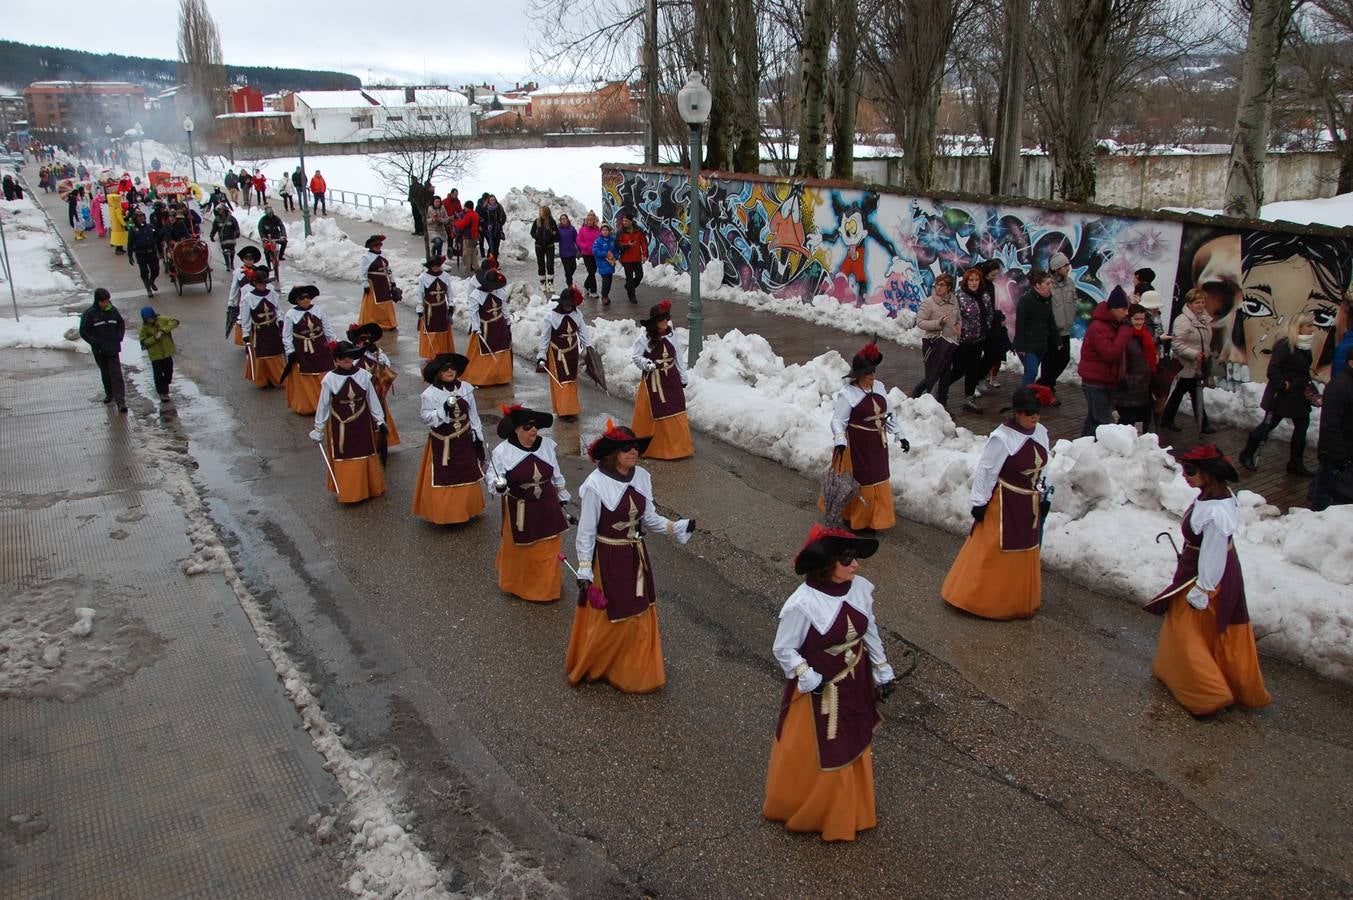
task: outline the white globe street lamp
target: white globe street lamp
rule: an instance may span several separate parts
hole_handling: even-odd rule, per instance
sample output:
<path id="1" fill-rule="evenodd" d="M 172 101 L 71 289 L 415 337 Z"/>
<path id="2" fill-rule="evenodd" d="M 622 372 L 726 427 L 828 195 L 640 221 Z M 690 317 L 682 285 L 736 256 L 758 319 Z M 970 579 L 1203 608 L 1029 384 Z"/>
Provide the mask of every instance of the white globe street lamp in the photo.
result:
<path id="1" fill-rule="evenodd" d="M 190 116 L 185 115 L 182 124 L 183 129 L 186 133 L 188 138 L 190 161 L 193 182 L 197 183 L 197 177 L 195 167 L 195 160 L 193 146 L 193 139 L 194 123 Z"/>
<path id="2" fill-rule="evenodd" d="M 690 168 L 688 250 L 687 262 L 691 280 L 688 320 L 689 333 L 688 366 L 693 369 L 702 349 L 703 329 L 703 312 L 700 291 L 700 276 L 703 269 L 699 196 L 700 140 L 701 127 L 709 119 L 712 103 L 712 94 L 704 84 L 701 72 L 694 71 L 689 74 L 685 85 L 677 92 L 678 113 L 690 128 Z"/>

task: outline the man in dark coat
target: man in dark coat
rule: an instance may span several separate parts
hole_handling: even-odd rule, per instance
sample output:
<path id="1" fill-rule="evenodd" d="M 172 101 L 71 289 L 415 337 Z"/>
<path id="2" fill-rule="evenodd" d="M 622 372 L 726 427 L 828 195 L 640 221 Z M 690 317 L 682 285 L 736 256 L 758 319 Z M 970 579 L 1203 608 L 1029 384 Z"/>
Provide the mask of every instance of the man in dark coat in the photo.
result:
<path id="1" fill-rule="evenodd" d="M 1342 359 L 1343 367 L 1333 375 L 1322 396 L 1322 408 L 1317 447 L 1319 466 L 1310 490 L 1311 507 L 1319 512 L 1332 504 L 1353 504 L 1353 472 L 1349 471 L 1353 463 L 1353 354 Z"/>
<path id="2" fill-rule="evenodd" d="M 1078 369 L 1086 402 L 1087 410 L 1081 436 L 1094 436 L 1098 425 L 1112 423 L 1111 391 L 1117 384 L 1122 357 L 1132 334 L 1132 329 L 1126 322 L 1129 304 L 1126 294 L 1121 287 L 1115 287 L 1107 300 L 1098 304 L 1095 308 L 1083 339 Z"/>
<path id="3" fill-rule="evenodd" d="M 124 320 L 112 303 L 109 291 L 103 287 L 94 291 L 94 302 L 80 317 L 79 336 L 89 344 L 95 361 L 100 371 L 104 392 L 103 403 L 116 402 L 120 413 L 126 413 L 125 384 L 120 363 L 120 350 L 125 331 Z"/>

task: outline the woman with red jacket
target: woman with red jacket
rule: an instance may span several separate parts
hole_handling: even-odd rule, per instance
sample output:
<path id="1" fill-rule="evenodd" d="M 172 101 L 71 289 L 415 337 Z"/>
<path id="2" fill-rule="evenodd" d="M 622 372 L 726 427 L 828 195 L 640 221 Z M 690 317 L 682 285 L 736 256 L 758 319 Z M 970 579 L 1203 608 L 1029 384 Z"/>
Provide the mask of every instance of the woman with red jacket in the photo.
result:
<path id="1" fill-rule="evenodd" d="M 647 259 L 649 250 L 646 234 L 637 227 L 632 216 L 622 213 L 619 218 L 620 227 L 616 235 L 616 242 L 619 253 L 619 259 L 625 274 L 625 289 L 629 303 L 638 304 L 635 291 L 643 277 L 643 263 Z"/>
<path id="2" fill-rule="evenodd" d="M 1156 348 L 1147 324 L 1147 310 L 1139 304 L 1132 304 L 1129 308 L 1130 337 L 1122 356 L 1121 373 L 1112 392 L 1113 405 L 1118 414 L 1119 424 L 1136 426 L 1140 422 L 1144 431 L 1150 430 L 1151 424 L 1152 400 L 1150 390 L 1151 378 L 1155 371 L 1157 363 Z"/>
<path id="3" fill-rule="evenodd" d="M 1083 339 L 1078 367 L 1087 410 L 1080 436 L 1094 436 L 1098 426 L 1112 423 L 1112 393 L 1117 383 L 1123 354 L 1132 336 L 1132 330 L 1126 321 L 1129 304 L 1126 294 L 1120 286 L 1115 286 L 1108 299 L 1098 304 L 1093 311 Z"/>

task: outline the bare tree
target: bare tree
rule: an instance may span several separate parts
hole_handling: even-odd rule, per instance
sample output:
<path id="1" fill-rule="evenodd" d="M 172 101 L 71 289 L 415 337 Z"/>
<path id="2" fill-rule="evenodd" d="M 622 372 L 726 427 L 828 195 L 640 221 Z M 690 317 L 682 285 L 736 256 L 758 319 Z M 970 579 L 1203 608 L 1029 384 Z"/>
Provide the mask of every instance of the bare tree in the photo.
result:
<path id="1" fill-rule="evenodd" d="M 795 174 L 821 178 L 825 165 L 826 127 L 826 97 L 831 31 L 831 13 L 830 0 L 804 0 L 804 38 L 801 56 L 801 76 L 803 87 L 800 107 L 798 159 L 795 168 Z"/>
<path id="2" fill-rule="evenodd" d="M 831 173 L 833 178 L 850 179 L 853 175 L 857 112 L 860 93 L 861 67 L 861 50 L 858 26 L 859 6 L 857 0 L 835 0 L 835 29 L 837 52 L 834 70 L 832 97 L 832 141 L 833 151 Z"/>
<path id="3" fill-rule="evenodd" d="M 1324 136 L 1339 154 L 1340 164 L 1336 193 L 1353 192 L 1353 0 L 1312 0 L 1303 15 L 1299 15 L 1294 25 L 1290 45 L 1294 71 L 1288 94 L 1316 113 L 1315 122 L 1323 127 Z"/>
<path id="4" fill-rule="evenodd" d="M 735 97 L 735 144 L 732 161 L 733 169 L 743 172 L 755 172 L 759 170 L 761 129 L 760 89 L 763 67 L 761 49 L 757 27 L 757 12 L 755 0 L 733 0 L 732 39 L 737 55 L 737 64 L 734 77 Z"/>
<path id="5" fill-rule="evenodd" d="M 991 156 L 991 190 L 1001 195 L 1014 195 L 1018 193 L 1022 171 L 1022 142 L 1027 83 L 1030 0 L 1003 0 L 1003 47 L 995 132 Z"/>
<path id="6" fill-rule="evenodd" d="M 215 130 L 215 116 L 226 110 L 227 86 L 221 45 L 217 27 L 207 7 L 206 0 L 180 0 L 178 42 L 178 78 L 189 100 L 189 114 L 193 116 L 197 129 L 204 141 L 212 136 Z"/>

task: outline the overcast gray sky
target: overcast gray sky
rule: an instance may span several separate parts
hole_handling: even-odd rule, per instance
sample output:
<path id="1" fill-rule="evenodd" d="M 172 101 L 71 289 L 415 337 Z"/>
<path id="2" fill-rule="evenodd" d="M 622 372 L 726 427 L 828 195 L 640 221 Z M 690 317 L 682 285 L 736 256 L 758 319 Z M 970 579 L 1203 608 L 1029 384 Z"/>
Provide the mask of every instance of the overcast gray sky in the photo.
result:
<path id="1" fill-rule="evenodd" d="M 210 0 L 209 6 L 219 29 L 226 63 L 326 69 L 352 73 L 367 83 L 383 81 L 462 84 L 472 80 L 507 86 L 530 75 L 527 0 L 496 0 L 486 3 L 385 0 L 375 3 L 352 0 Z M 20 42 L 170 59 L 176 58 L 178 4 L 172 0 L 124 0 L 111 6 L 89 0 L 69 0 L 56 16 L 45 3 L 6 3 L 4 37 Z"/>

